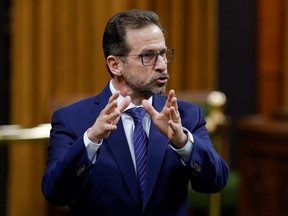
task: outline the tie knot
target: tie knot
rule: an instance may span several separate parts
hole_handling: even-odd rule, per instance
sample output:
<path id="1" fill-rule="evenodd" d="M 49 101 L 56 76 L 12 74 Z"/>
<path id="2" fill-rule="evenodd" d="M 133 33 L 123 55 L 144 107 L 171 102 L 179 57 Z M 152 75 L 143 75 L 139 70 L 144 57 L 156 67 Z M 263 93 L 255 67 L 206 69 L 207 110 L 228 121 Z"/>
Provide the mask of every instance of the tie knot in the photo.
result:
<path id="1" fill-rule="evenodd" d="M 143 123 L 142 122 L 142 121 L 146 111 L 145 110 L 143 107 L 135 107 L 133 108 L 132 108 L 126 111 L 127 113 L 131 115 L 133 119 L 135 124 Z"/>

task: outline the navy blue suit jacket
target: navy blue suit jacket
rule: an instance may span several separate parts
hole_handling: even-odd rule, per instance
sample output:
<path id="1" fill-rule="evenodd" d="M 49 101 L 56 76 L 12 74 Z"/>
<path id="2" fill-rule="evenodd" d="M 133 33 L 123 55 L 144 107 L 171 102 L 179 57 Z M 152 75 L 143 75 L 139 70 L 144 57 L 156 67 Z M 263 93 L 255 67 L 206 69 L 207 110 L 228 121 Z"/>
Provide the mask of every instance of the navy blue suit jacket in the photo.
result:
<path id="1" fill-rule="evenodd" d="M 206 129 L 203 114 L 199 107 L 185 102 L 177 101 L 183 126 L 193 134 L 194 144 L 191 159 L 188 164 L 184 165 L 175 151 L 171 149 L 168 138 L 159 132 L 152 121 L 150 131 L 148 149 L 147 181 L 143 200 L 140 200 L 134 168 L 121 119 L 117 125 L 117 130 L 112 132 L 103 142 L 97 153 L 97 159 L 94 165 L 89 159 L 83 140 L 83 135 L 86 130 L 93 125 L 98 115 L 108 102 L 111 92 L 108 84 L 103 91 L 98 95 L 57 110 L 52 117 L 52 126 L 48 151 L 47 168 L 42 180 L 42 191 L 47 200 L 56 205 L 69 205 L 71 215 L 127 215 L 131 216 L 144 215 L 150 216 L 157 215 L 174 216 L 187 215 L 187 188 L 189 180 L 194 190 L 207 193 L 218 192 L 226 185 L 228 177 L 228 168 L 226 162 L 215 152 Z M 153 100 L 153 107 L 160 112 L 166 101 L 166 96 L 154 95 Z"/>

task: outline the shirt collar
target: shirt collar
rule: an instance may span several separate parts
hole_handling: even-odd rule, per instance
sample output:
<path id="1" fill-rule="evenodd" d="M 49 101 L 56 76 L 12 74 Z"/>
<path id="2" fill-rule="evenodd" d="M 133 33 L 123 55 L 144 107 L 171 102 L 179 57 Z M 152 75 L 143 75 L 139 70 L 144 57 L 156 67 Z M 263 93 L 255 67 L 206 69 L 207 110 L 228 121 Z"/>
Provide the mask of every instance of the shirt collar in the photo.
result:
<path id="1" fill-rule="evenodd" d="M 113 84 L 112 80 L 110 80 L 109 87 L 112 94 L 113 95 L 116 91 L 116 90 Z M 143 107 L 143 105 L 136 106 L 136 105 L 131 102 L 130 103 L 126 109 L 123 111 L 125 111 L 131 108 L 136 107 Z M 124 99 L 124 98 L 120 93 L 120 95 L 117 99 L 117 101 L 118 105 L 122 103 Z M 148 100 L 149 103 L 152 104 L 153 96 L 151 96 Z"/>

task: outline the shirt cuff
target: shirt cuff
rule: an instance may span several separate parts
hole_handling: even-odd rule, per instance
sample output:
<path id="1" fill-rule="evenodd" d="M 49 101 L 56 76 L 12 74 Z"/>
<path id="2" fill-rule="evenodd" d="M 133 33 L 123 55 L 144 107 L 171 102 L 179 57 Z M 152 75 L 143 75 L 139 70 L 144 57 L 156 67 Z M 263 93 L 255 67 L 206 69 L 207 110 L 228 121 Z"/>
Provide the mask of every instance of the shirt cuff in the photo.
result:
<path id="1" fill-rule="evenodd" d="M 185 146 L 179 149 L 174 148 L 172 145 L 170 145 L 173 150 L 180 156 L 184 163 L 185 164 L 187 164 L 191 157 L 193 147 L 194 139 L 192 134 L 185 128 L 183 128 L 183 129 L 188 136 L 188 140 Z"/>
<path id="2" fill-rule="evenodd" d="M 88 157 L 92 163 L 95 163 L 96 159 L 96 154 L 102 143 L 102 141 L 99 143 L 95 143 L 91 141 L 88 137 L 87 133 L 89 129 L 84 133 L 83 138 L 84 144 L 87 150 L 88 156 Z"/>

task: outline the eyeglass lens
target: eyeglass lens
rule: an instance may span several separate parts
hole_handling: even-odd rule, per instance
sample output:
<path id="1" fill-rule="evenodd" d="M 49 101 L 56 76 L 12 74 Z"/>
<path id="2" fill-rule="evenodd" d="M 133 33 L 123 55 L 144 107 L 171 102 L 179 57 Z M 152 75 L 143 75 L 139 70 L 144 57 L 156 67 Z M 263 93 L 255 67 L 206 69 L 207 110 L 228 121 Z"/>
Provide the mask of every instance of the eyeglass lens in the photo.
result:
<path id="1" fill-rule="evenodd" d="M 145 66 L 150 66 L 155 65 L 158 59 L 158 56 L 161 56 L 165 62 L 166 63 L 172 62 L 174 54 L 174 50 L 172 49 L 167 49 L 166 51 L 158 53 L 147 53 L 149 54 L 140 55 L 142 63 Z"/>

